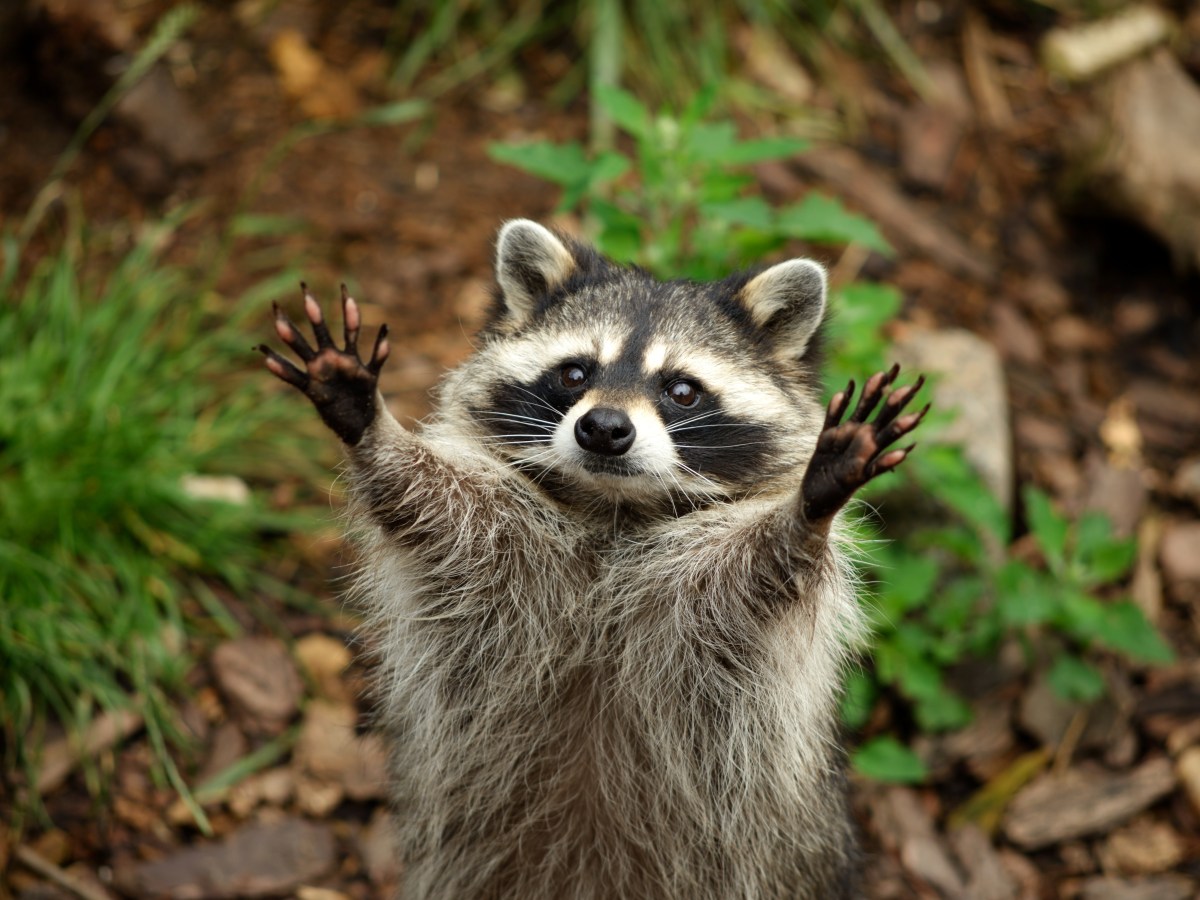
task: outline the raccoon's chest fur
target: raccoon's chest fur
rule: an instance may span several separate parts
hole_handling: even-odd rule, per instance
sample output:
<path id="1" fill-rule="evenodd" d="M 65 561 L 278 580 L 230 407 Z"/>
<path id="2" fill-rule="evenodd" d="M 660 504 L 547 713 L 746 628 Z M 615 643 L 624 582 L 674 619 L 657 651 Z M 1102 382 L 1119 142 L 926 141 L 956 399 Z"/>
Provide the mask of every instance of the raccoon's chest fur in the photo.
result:
<path id="1" fill-rule="evenodd" d="M 858 615 L 836 557 L 817 561 L 820 576 L 800 585 L 790 580 L 785 554 L 776 573 L 728 566 L 750 540 L 767 504 L 758 503 L 620 531 L 542 508 L 536 545 L 510 546 L 504 522 L 477 525 L 489 540 L 456 548 L 463 557 L 438 571 L 381 539 L 368 554 L 366 599 L 384 636 L 383 720 L 391 734 L 401 840 L 406 849 L 406 897 L 751 898 L 839 895 L 850 838 L 829 725 L 844 647 L 839 639 Z"/>

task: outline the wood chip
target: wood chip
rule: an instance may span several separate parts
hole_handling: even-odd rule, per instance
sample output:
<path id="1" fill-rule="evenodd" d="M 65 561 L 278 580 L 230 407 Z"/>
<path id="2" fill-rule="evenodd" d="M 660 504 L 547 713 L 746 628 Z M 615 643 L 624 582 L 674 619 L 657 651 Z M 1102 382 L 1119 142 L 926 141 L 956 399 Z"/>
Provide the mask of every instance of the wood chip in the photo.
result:
<path id="1" fill-rule="evenodd" d="M 1003 828 L 1010 840 L 1025 849 L 1037 849 L 1086 835 L 1105 831 L 1137 814 L 1173 790 L 1176 784 L 1176 778 L 1169 760 L 1158 758 L 1132 771 L 1114 774 L 1092 767 L 1073 768 L 1060 775 L 1050 774 L 1038 778 L 1014 798 L 1004 817 Z"/>
<path id="2" fill-rule="evenodd" d="M 137 897 L 189 900 L 200 897 L 222 900 L 226 898 L 263 897 L 290 893 L 302 884 L 315 879 L 332 869 L 336 861 L 334 835 L 328 825 L 291 818 L 274 823 L 250 825 L 232 833 L 221 842 L 190 847 L 152 862 L 117 864 L 114 869 L 114 882 L 123 893 Z"/>
<path id="3" fill-rule="evenodd" d="M 1069 28 L 1056 28 L 1047 33 L 1042 44 L 1042 58 L 1047 68 L 1054 74 L 1072 81 L 1085 81 L 1165 41 L 1171 34 L 1174 24 L 1168 15 L 1156 6 L 1144 4 L 1129 7 L 1110 17 Z"/>
<path id="4" fill-rule="evenodd" d="M 1099 852 L 1104 870 L 1124 875 L 1145 875 L 1161 873 L 1173 868 L 1183 861 L 1187 853 L 1184 841 L 1176 830 L 1165 822 L 1144 818 L 1135 821 L 1109 835 Z"/>
<path id="5" fill-rule="evenodd" d="M 1194 746 L 1183 751 L 1177 759 L 1176 770 L 1180 781 L 1194 811 L 1200 816 L 1200 746 Z"/>

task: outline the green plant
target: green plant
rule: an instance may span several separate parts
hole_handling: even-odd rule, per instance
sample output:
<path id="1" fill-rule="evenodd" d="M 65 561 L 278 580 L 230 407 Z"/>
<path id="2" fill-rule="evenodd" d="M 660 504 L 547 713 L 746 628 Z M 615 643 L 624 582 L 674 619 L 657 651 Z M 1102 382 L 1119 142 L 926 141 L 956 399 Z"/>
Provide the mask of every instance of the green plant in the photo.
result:
<path id="1" fill-rule="evenodd" d="M 1108 519 L 1094 511 L 1073 522 L 1055 512 L 1046 494 L 1030 486 L 1023 493 L 1030 531 L 1045 563 L 1041 567 L 1001 551 L 1007 539 L 1006 514 L 954 448 L 927 446 L 912 459 L 911 473 L 920 489 L 958 513 L 958 523 L 911 533 L 903 542 L 876 548 L 867 566 L 877 575 L 870 601 L 873 630 L 873 670 L 853 674 L 843 706 L 844 718 L 853 728 L 864 724 L 881 687 L 889 687 L 910 703 L 917 726 L 923 731 L 942 731 L 966 725 L 971 715 L 968 705 L 947 683 L 946 670 L 968 659 L 993 656 L 1002 642 L 1014 636 L 1023 642 L 1031 661 L 1048 657 L 1050 685 L 1063 699 L 1086 702 L 1099 698 L 1107 687 L 1101 674 L 1086 658 L 1102 649 L 1139 664 L 1170 662 L 1171 650 L 1131 600 L 1106 598 L 1129 570 L 1137 552 L 1134 540 L 1115 537 Z M 894 752 L 883 761 L 895 763 L 894 772 L 907 778 L 911 761 Z"/>
<path id="2" fill-rule="evenodd" d="M 564 190 L 558 208 L 585 211 L 599 250 L 619 261 L 639 263 L 663 277 L 713 278 L 777 250 L 792 238 L 823 244 L 858 243 L 886 254 L 891 250 L 870 221 L 849 212 L 835 199 L 811 191 L 801 202 L 776 209 L 751 189 L 757 182 L 747 168 L 755 162 L 788 158 L 805 150 L 806 142 L 789 137 L 740 140 L 733 122 L 706 119 L 716 97 L 712 88 L 701 93 L 680 113 L 652 113 L 631 94 L 616 88 L 599 88 L 594 98 L 633 141 L 633 156 L 614 149 L 590 154 L 578 143 L 491 144 L 491 157 L 557 184 Z"/>
<path id="3" fill-rule="evenodd" d="M 228 592 L 254 604 L 259 592 L 288 596 L 290 590 L 268 575 L 270 538 L 310 519 L 270 512 L 252 493 L 243 503 L 201 498 L 187 485 L 193 475 L 279 478 L 280 469 L 311 473 L 310 452 L 291 438 L 289 406 L 259 377 L 247 384 L 247 369 L 255 365 L 241 321 L 282 290 L 278 280 L 263 281 L 232 312 L 215 297 L 194 295 L 196 276 L 160 259 L 178 221 L 152 227 L 111 267 L 95 258 L 87 233 L 72 234 L 23 281 L 0 283 L 0 535 L 0 700 L 8 764 L 28 769 L 34 761 L 37 733 L 50 715 L 76 730 L 83 727 L 96 710 L 138 704 L 165 778 L 187 795 L 167 748 L 176 721 L 168 697 L 189 669 L 191 644 L 200 634 L 238 634 L 239 628 L 217 592 Z"/>

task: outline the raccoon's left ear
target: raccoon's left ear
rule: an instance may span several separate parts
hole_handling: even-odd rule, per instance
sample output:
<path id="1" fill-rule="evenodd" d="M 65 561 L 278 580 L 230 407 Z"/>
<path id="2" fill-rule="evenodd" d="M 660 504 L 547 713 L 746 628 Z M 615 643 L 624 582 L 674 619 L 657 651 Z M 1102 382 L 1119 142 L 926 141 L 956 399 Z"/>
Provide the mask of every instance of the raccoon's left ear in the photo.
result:
<path id="1" fill-rule="evenodd" d="M 792 259 L 769 268 L 752 279 L 739 292 L 738 299 L 756 325 L 772 335 L 777 356 L 795 359 L 802 355 L 823 320 L 826 303 L 827 281 L 825 268 L 809 259 Z"/>
<path id="2" fill-rule="evenodd" d="M 530 318 L 536 309 L 538 300 L 566 281 L 575 270 L 577 265 L 575 258 L 565 244 L 545 227 L 526 219 L 517 219 L 504 224 L 498 235 L 496 257 L 496 277 L 501 290 L 506 317 L 515 324 L 522 324 Z"/>

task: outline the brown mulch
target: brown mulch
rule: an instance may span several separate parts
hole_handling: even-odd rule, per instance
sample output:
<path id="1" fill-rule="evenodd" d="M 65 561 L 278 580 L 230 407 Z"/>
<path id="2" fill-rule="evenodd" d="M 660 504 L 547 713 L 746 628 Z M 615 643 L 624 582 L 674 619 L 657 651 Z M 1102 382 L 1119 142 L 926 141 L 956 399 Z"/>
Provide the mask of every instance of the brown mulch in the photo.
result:
<path id="1" fill-rule="evenodd" d="M 1050 81 L 1037 61 L 1038 28 L 1002 2 L 974 14 L 974 3 L 889 3 L 897 26 L 944 90 L 943 102 L 924 102 L 885 65 L 829 48 L 829 71 L 853 90 L 818 87 L 811 101 L 859 124 L 843 143 L 757 172 L 768 196 L 786 201 L 815 185 L 876 218 L 898 256 L 832 259 L 836 271 L 889 281 L 905 293 L 904 322 L 967 329 L 991 341 L 1005 362 L 1018 484 L 1039 484 L 1065 509 L 1104 508 L 1142 547 L 1132 593 L 1176 649 L 1179 662 L 1156 670 L 1110 667 L 1113 694 L 1089 710 L 1061 703 L 1020 657 L 990 667 L 970 728 L 918 744 L 933 768 L 930 783 L 910 788 L 857 783 L 855 794 L 870 855 L 870 897 L 1183 898 L 1200 887 L 1200 533 L 1200 287 L 1149 234 L 1065 199 L 1070 172 L 1061 152 L 1061 133 L 1089 104 L 1087 91 Z M 208 0 L 194 29 L 154 76 L 153 92 L 121 108 L 89 141 L 69 180 L 93 224 L 137 223 L 191 198 L 212 201 L 172 251 L 185 260 L 262 175 L 250 212 L 293 216 L 309 224 L 306 232 L 239 244 L 246 256 L 267 249 L 294 263 L 327 295 L 346 277 L 365 304 L 368 321 L 389 320 L 395 344 L 383 387 L 398 415 L 422 416 L 433 380 L 465 355 L 488 293 L 493 232 L 506 217 L 549 218 L 558 192 L 488 159 L 487 143 L 519 137 L 582 138 L 587 128 L 582 101 L 554 109 L 543 99 L 571 62 L 571 48 L 532 48 L 499 80 L 470 84 L 437 100 L 432 117 L 418 124 L 350 128 L 304 139 L 264 175 L 263 163 L 292 127 L 314 116 L 383 102 L 384 40 L 394 4 L 363 0 L 225 4 Z M 110 791 L 96 802 L 60 745 L 48 750 L 42 784 L 53 825 L 0 839 L 0 897 L 387 896 L 397 877 L 382 789 L 384 748 L 366 728 L 362 665 L 353 658 L 352 625 L 316 560 L 342 561 L 338 549 L 297 548 L 308 563 L 299 577 L 329 595 L 328 616 L 283 611 L 291 642 L 260 635 L 205 651 L 181 710 L 197 746 L 185 768 L 194 786 L 253 757 L 264 760 L 245 778 L 202 797 L 215 836 L 203 837 L 174 793 L 150 779 L 150 751 L 134 717 L 99 720 L 92 753 L 112 775 Z M 0 59 L 0 224 L 18 221 L 79 120 L 101 95 L 112 57 L 131 52 L 168 4 L 45 0 L 42 22 Z M 954 814 L 986 787 L 999 805 L 965 823 Z M 1186 22 L 1180 58 L 1200 60 L 1200 26 L 1194 13 Z M 1116 458 L 1112 428 L 1134 429 L 1137 458 Z M 234 259 L 219 287 L 232 304 L 246 282 Z M 322 77 L 296 83 L 308 47 Z"/>

